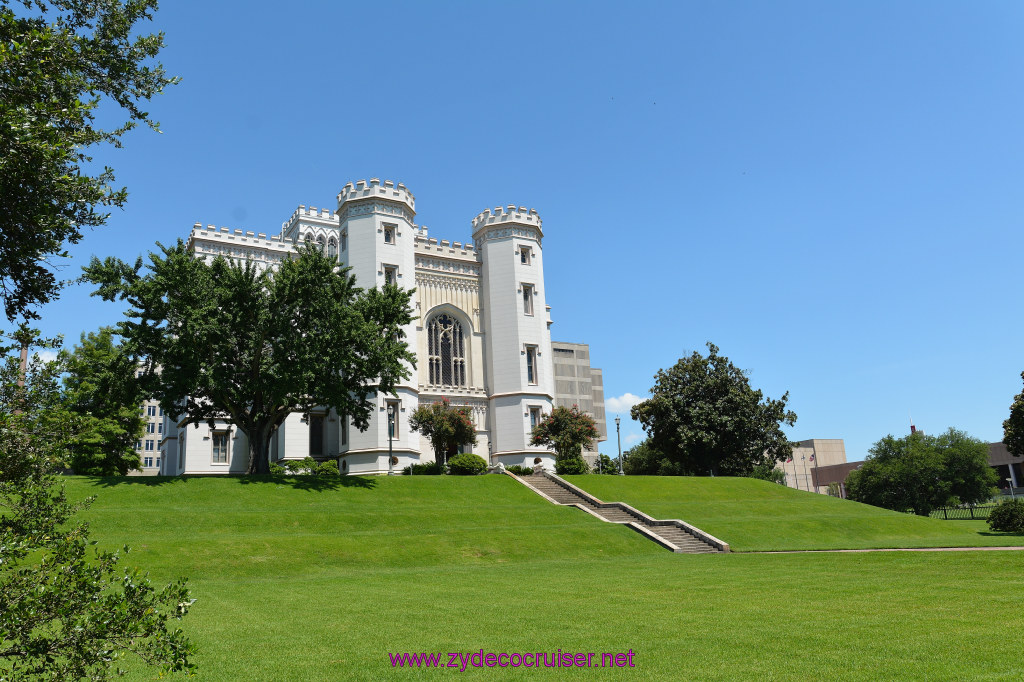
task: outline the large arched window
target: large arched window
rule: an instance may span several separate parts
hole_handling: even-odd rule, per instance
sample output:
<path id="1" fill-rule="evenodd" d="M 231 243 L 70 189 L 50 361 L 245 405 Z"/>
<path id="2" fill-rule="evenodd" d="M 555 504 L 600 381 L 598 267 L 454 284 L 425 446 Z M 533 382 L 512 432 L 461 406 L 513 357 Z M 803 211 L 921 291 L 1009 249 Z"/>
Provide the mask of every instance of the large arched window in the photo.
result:
<path id="1" fill-rule="evenodd" d="M 337 247 L 337 243 L 333 235 L 328 242 L 328 249 L 327 254 L 330 259 L 335 260 L 337 259 L 338 252 Z"/>
<path id="2" fill-rule="evenodd" d="M 316 241 L 317 247 L 321 254 L 326 254 L 326 242 L 325 238 L 321 234 Z"/>
<path id="3" fill-rule="evenodd" d="M 448 314 L 440 314 L 431 319 L 427 327 L 428 337 L 428 359 L 430 378 L 430 384 L 449 386 L 466 386 L 466 378 L 465 341 L 461 323 Z"/>

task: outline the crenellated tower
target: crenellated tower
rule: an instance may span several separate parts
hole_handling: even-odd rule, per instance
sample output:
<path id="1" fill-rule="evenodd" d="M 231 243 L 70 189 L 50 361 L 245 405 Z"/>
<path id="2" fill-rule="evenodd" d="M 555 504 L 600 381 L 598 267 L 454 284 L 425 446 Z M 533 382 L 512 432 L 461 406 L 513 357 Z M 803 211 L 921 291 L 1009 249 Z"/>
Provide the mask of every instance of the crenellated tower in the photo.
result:
<path id="1" fill-rule="evenodd" d="M 480 213 L 473 221 L 473 238 L 482 263 L 481 278 L 481 304 L 483 308 L 483 326 L 487 336 L 486 368 L 490 401 L 492 462 L 533 465 L 535 457 L 541 457 L 550 466 L 551 450 L 529 445 L 531 429 L 544 414 L 551 413 L 554 397 L 554 381 L 551 355 L 550 326 L 544 283 L 542 247 L 542 222 L 536 210 L 509 205 Z"/>
<path id="2" fill-rule="evenodd" d="M 413 194 L 401 183 L 374 178 L 346 184 L 339 193 L 337 211 L 341 262 L 350 267 L 358 286 L 363 288 L 380 287 L 390 282 L 407 289 L 415 288 L 415 200 Z M 338 440 L 343 443 L 340 450 L 353 470 L 369 473 L 388 472 L 390 468 L 387 461 L 388 441 L 388 406 L 395 408 L 396 433 L 393 442 L 393 450 L 405 466 L 411 457 L 416 461 L 420 453 L 420 436 L 408 428 L 408 419 L 419 403 L 415 369 L 409 365 L 411 378 L 397 387 L 398 397 L 378 394 L 376 410 L 368 431 L 360 432 L 341 420 L 340 428 L 346 431 Z M 417 322 L 415 320 L 404 329 L 408 341 L 415 347 Z"/>

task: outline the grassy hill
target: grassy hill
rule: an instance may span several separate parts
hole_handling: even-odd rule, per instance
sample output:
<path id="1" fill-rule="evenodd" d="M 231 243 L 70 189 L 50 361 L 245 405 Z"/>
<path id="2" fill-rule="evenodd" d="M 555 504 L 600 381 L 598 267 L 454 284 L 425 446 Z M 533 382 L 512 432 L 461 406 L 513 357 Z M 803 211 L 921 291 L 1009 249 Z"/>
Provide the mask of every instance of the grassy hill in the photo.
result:
<path id="1" fill-rule="evenodd" d="M 602 500 L 625 502 L 657 518 L 680 518 L 729 543 L 734 551 L 920 547 L 950 547 L 1023 545 L 1024 537 L 990 532 L 985 521 L 948 521 L 914 516 L 748 478 L 662 477 L 628 477 L 587 475 L 565 477 Z"/>
<path id="2" fill-rule="evenodd" d="M 673 555 L 630 531 L 546 502 L 506 476 L 351 478 L 335 480 L 208 478 L 162 480 L 70 478 L 66 483 L 71 497 L 99 496 L 85 515 L 102 547 L 133 546 L 126 560 L 148 571 L 157 582 L 187 575 L 197 602 L 183 625 L 199 648 L 200 680 L 326 680 L 437 679 L 801 680 L 825 675 L 838 680 L 1020 678 L 1024 673 L 1014 633 L 1024 627 L 1024 618 L 1006 602 L 1024 583 L 1024 555 L 1020 552 Z M 635 668 L 593 669 L 541 668 L 393 669 L 389 652 L 488 652 L 635 652 Z M 128 679 L 157 679 L 157 671 L 137 667 Z"/>

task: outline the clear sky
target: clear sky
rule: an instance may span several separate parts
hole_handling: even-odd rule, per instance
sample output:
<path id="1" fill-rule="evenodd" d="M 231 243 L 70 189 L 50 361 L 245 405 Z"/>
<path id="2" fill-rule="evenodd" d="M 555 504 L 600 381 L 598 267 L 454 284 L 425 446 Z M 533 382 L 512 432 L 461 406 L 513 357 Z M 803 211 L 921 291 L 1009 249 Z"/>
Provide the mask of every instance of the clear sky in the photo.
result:
<path id="1" fill-rule="evenodd" d="M 712 340 L 771 398 L 788 391 L 798 419 L 791 438 L 844 438 L 849 460 L 861 459 L 875 439 L 908 432 L 910 415 L 928 433 L 954 426 L 995 442 L 1024 369 L 1021 269 L 1024 171 L 1024 5 L 1019 2 L 401 2 L 191 2 L 165 1 L 152 26 L 167 35 L 163 64 L 183 81 L 149 104 L 164 133 L 130 133 L 123 150 L 94 150 L 130 190 L 129 204 L 75 248 L 66 273 L 74 277 L 91 255 L 131 258 L 187 235 L 194 221 L 276 234 L 298 204 L 332 208 L 344 183 L 370 177 L 404 182 L 417 197 L 417 220 L 438 237 L 469 242 L 472 217 L 485 208 L 512 203 L 537 208 L 543 220 L 547 302 L 553 307 L 553 339 L 590 343 L 593 364 L 603 369 L 610 422 L 621 409 L 624 449 L 643 435 L 627 415 L 631 396 L 646 396 L 656 371 Z M 120 320 L 121 310 L 79 287 L 44 309 L 43 330 L 76 341 L 81 332 Z M 615 453 L 614 430 L 601 451 Z"/>

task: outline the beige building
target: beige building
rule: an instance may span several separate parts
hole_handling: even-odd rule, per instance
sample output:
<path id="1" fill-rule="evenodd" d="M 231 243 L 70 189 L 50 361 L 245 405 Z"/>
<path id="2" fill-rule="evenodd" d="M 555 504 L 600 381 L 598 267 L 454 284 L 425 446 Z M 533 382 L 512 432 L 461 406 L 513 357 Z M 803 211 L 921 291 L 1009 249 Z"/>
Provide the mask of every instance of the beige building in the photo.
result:
<path id="1" fill-rule="evenodd" d="M 146 400 L 140 408 L 145 421 L 145 430 L 142 437 L 136 441 L 136 452 L 139 456 L 142 466 L 141 471 L 130 472 L 130 475 L 159 475 L 161 465 L 161 443 L 163 439 L 164 429 L 163 413 L 156 400 Z"/>
<path id="2" fill-rule="evenodd" d="M 847 462 L 844 443 L 843 439 L 807 439 L 794 444 L 792 457 L 788 460 L 777 465 L 786 474 L 786 485 L 797 489 L 822 493 L 827 493 L 827 485 L 815 486 L 815 479 L 814 470 L 819 467 L 843 464 Z"/>
<path id="3" fill-rule="evenodd" d="M 570 407 L 577 405 L 579 409 L 594 418 L 599 434 L 598 443 L 607 441 L 607 427 L 605 413 L 602 370 L 591 367 L 589 344 L 552 341 L 553 367 L 555 382 L 554 403 L 556 407 Z M 593 464 L 598 454 L 595 442 L 595 450 L 586 450 L 583 454 L 588 463 Z"/>

